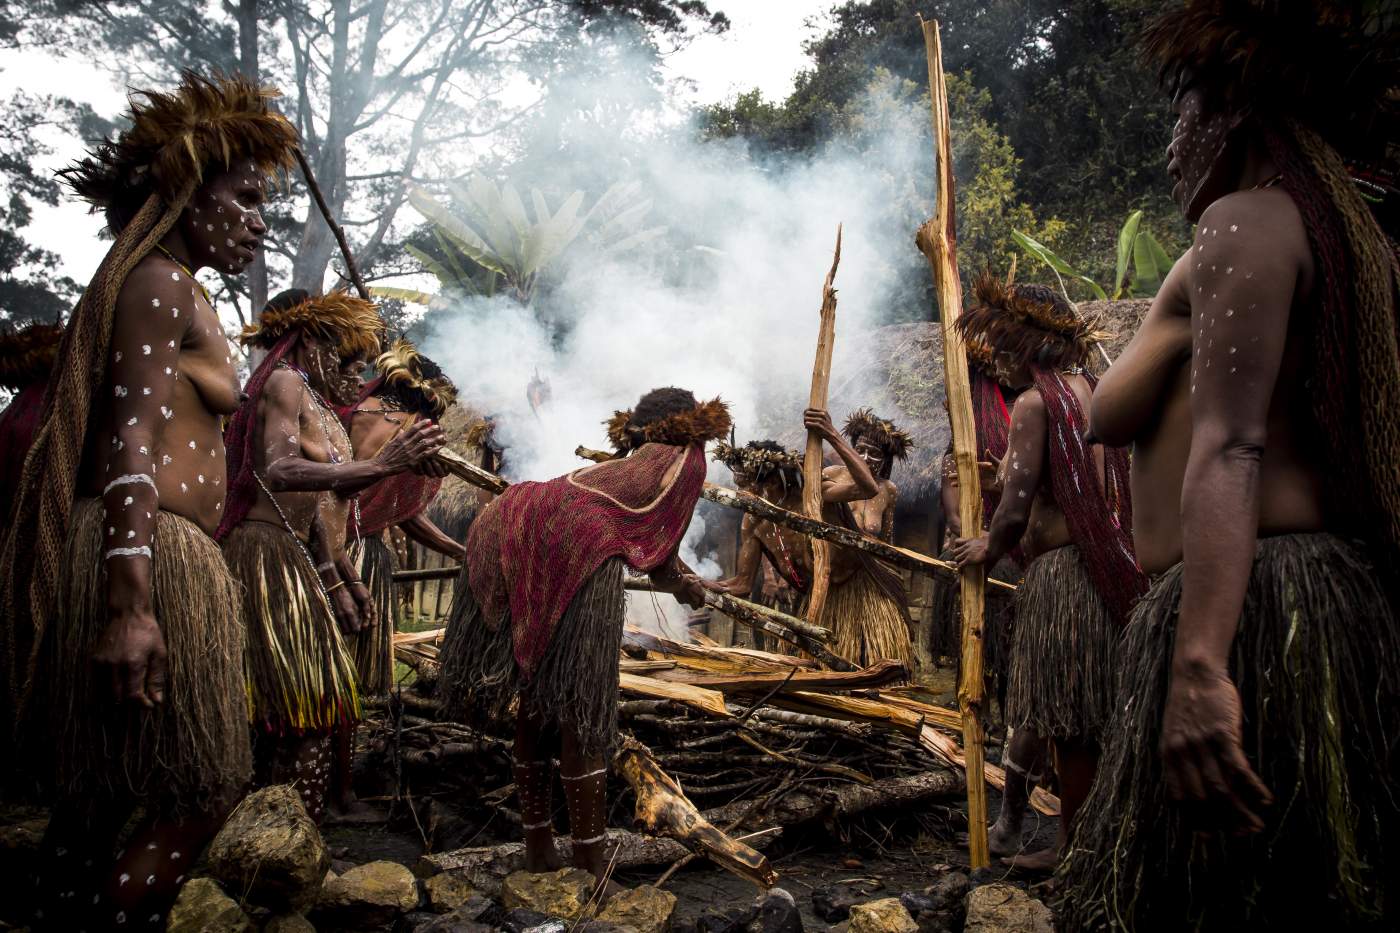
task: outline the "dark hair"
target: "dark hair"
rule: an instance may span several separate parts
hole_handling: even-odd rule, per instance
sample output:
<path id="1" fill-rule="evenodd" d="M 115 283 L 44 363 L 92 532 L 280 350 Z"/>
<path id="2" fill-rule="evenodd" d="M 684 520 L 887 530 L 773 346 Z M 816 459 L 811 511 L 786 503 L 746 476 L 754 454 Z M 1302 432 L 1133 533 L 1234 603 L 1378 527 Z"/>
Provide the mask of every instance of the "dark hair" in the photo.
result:
<path id="1" fill-rule="evenodd" d="M 633 410 L 630 424 L 636 427 L 644 427 L 668 417 L 690 411 L 698 407 L 698 403 L 694 395 L 688 390 L 675 387 L 655 388 L 643 395 Z"/>
<path id="2" fill-rule="evenodd" d="M 262 311 L 285 311 L 299 304 L 305 303 L 312 297 L 307 290 L 298 288 L 290 288 L 279 293 L 268 301 Z"/>

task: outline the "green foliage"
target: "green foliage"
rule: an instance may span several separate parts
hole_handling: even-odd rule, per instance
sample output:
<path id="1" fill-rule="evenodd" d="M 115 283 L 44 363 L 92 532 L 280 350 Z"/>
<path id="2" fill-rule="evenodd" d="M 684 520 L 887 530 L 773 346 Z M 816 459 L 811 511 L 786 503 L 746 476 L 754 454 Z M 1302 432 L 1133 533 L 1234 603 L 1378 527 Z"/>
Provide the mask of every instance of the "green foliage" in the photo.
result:
<path id="1" fill-rule="evenodd" d="M 556 211 L 550 209 L 546 196 L 538 189 L 531 190 L 533 220 L 515 187 L 509 183 L 500 186 L 480 175 L 468 185 L 449 185 L 453 206 L 442 205 L 421 189 L 410 190 L 409 201 L 430 223 L 437 250 L 432 252 L 411 244 L 406 247 L 439 281 L 444 290 L 466 295 L 493 295 L 499 281 L 520 304 L 528 305 L 533 298 L 541 273 L 559 260 L 583 233 L 600 254 L 615 254 L 633 249 L 663 235 L 665 228 L 643 226 L 653 201 L 640 197 L 641 184 L 634 182 L 613 184 L 586 213 L 579 214 L 586 196 L 582 191 L 573 191 Z"/>
<path id="2" fill-rule="evenodd" d="M 1047 246 L 1030 236 L 1014 229 L 1010 235 L 1028 254 L 1049 266 L 1057 275 L 1061 289 L 1068 296 L 1064 277 L 1068 277 L 1088 288 L 1098 300 L 1149 297 L 1155 294 L 1172 265 L 1171 259 L 1152 234 L 1142 228 L 1143 210 L 1132 212 L 1118 234 L 1115 264 L 1116 273 L 1111 288 L 1111 295 L 1091 278 L 1079 272 Z"/>

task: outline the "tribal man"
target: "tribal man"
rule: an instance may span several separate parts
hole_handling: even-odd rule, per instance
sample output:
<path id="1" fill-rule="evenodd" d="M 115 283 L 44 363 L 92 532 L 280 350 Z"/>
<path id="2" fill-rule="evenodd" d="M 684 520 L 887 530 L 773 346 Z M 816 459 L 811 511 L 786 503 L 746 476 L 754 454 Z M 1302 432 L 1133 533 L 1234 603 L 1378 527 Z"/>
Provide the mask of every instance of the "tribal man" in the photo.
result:
<path id="1" fill-rule="evenodd" d="M 336 561 L 343 580 L 363 580 L 378 624 L 364 628 L 349 639 L 361 695 L 381 696 L 391 690 L 393 669 L 392 640 L 396 620 L 393 552 L 385 539 L 388 529 L 398 526 L 413 540 L 459 562 L 465 557 L 465 547 L 445 535 L 423 512 L 438 493 L 446 468 L 437 459 L 423 462 L 418 472 L 404 472 L 380 481 L 359 494 L 352 508 L 344 508 L 349 501 L 337 495 L 332 501 L 345 513 L 345 521 L 329 515 Z M 394 439 L 420 421 L 437 423 L 456 400 L 456 387 L 432 360 L 420 354 L 412 344 L 401 339 L 375 360 L 376 377 L 362 390 L 357 404 L 340 409 L 342 420 L 347 424 L 356 460 L 372 460 Z M 354 806 L 350 767 L 353 726 L 347 722 L 337 726 L 331 806 L 342 813 L 349 813 Z"/>
<path id="2" fill-rule="evenodd" d="M 1330 3 L 1252 4 L 1197 0 L 1164 15 L 1147 33 L 1147 46 L 1172 94 L 1177 121 L 1167 156 L 1177 202 L 1196 230 L 1194 242 L 1173 267 L 1133 342 L 1106 375 L 1092 409 L 1092 429 L 1107 442 L 1132 443 L 1137 551 L 1154 582 L 1125 631 L 1119 700 L 1099 776 L 1062 872 L 1060 922 L 1066 929 L 1395 929 L 1400 919 L 1400 628 L 1394 608 L 1400 581 L 1400 356 L 1397 352 L 1397 261 L 1394 236 L 1377 218 L 1395 215 L 1397 30 L 1394 23 L 1362 18 L 1386 5 Z"/>
<path id="3" fill-rule="evenodd" d="M 898 489 L 890 479 L 894 461 L 905 458 L 913 443 L 907 434 L 865 408 L 850 415 L 841 434 L 836 431 L 827 412 L 811 408 L 804 413 L 804 423 L 809 431 L 817 431 L 843 462 L 823 469 L 824 519 L 892 544 Z M 819 623 L 833 632 L 832 652 L 862 667 L 887 658 L 902 661 L 907 672 L 913 673 L 912 622 L 908 614 L 906 589 L 900 575 L 864 551 L 831 547 L 830 585 Z"/>
<path id="4" fill-rule="evenodd" d="M 377 482 L 418 467 L 442 446 L 441 429 L 428 422 L 417 423 L 388 442 L 373 459 L 354 461 L 349 437 L 332 406 L 357 401 L 366 360 L 378 352 L 383 325 L 371 302 L 338 292 L 316 297 L 294 292 L 276 296 L 241 337 L 245 344 L 267 352 L 246 386 L 247 396 L 228 428 L 230 497 L 217 533 L 232 573 L 242 585 L 247 629 L 248 695 L 255 736 L 255 778 L 259 784 L 295 784 L 313 820 L 321 819 L 331 756 L 329 738 L 336 726 L 358 720 L 360 704 L 354 666 L 342 637 L 375 622 L 371 596 L 353 571 L 334 562 L 334 535 L 343 533 L 346 512 L 335 504 Z"/>
<path id="5" fill-rule="evenodd" d="M 717 399 L 700 405 L 685 389 L 663 388 L 646 393 L 632 411 L 620 412 L 609 422 L 609 435 L 618 457 L 545 482 L 516 483 L 488 505 L 473 523 L 442 652 L 441 700 L 453 716 L 502 714 L 518 696 L 514 767 L 525 836 L 527 871 L 539 872 L 559 867 L 552 830 L 553 759 L 557 745 L 573 843 L 572 861 L 602 881 L 607 864 L 605 792 L 608 754 L 616 736 L 619 657 L 625 609 L 623 566 L 649 574 L 656 586 L 695 609 L 703 604 L 703 584 L 683 569 L 677 553 L 699 497 L 706 471 L 704 443 L 727 435 L 731 421 L 726 406 Z"/>
<path id="6" fill-rule="evenodd" d="M 24 467 L 0 573 L 4 603 L 4 660 L 14 715 L 56 801 L 38 862 L 41 930 L 160 929 L 178 887 L 246 785 L 250 768 L 238 590 L 213 539 L 227 499 L 221 418 L 237 409 L 239 389 L 230 346 L 195 272 L 206 266 L 231 277 L 242 273 L 260 250 L 266 229 L 259 213 L 268 175 L 290 165 L 297 138 L 293 126 L 269 105 L 274 93 L 242 78 L 207 80 L 187 72 L 176 89 L 132 98 L 128 128 L 62 174 L 78 194 L 104 211 L 114 242 L 71 316 L 48 388 L 50 399 Z"/>
<path id="7" fill-rule="evenodd" d="M 0 334 L 0 386 L 15 393 L 0 415 L 0 450 L 6 454 L 0 464 L 0 517 L 8 518 L 15 502 L 24 460 L 41 420 L 45 391 L 63 332 L 62 325 L 33 323 L 17 331 Z"/>
<path id="8" fill-rule="evenodd" d="M 1001 382 L 1024 390 L 1013 405 L 1007 454 L 1000 464 L 1000 499 L 986 534 L 956 540 L 953 553 L 957 565 L 994 564 L 1019 545 L 1028 566 L 1016 600 L 1006 713 L 1007 725 L 1052 740 L 1062 805 L 1059 846 L 1017 860 L 1018 866 L 1035 869 L 1053 868 L 1093 779 L 1098 746 L 1112 705 L 1116 639 L 1131 605 L 1145 586 L 1131 551 L 1126 452 L 1088 445 L 1086 411 L 1095 381 L 1082 367 L 1098 335 L 1061 295 L 1042 285 L 1007 285 L 986 273 L 975 283 L 975 305 L 957 320 L 965 339 L 990 345 Z"/>
<path id="9" fill-rule="evenodd" d="M 779 604 L 773 597 L 761 596 L 759 602 L 795 616 L 802 616 L 811 577 L 811 547 L 806 536 L 768 520 L 745 514 L 741 522 L 739 550 L 735 575 L 723 581 L 707 581 L 706 586 L 712 590 L 746 599 L 752 598 L 756 583 L 767 582 L 766 565 L 772 568 L 781 584 L 781 591 L 793 595 Z M 784 509 L 800 513 L 802 509 L 802 458 L 771 440 L 749 441 L 742 449 L 720 442 L 713 458 L 731 469 L 737 489 L 758 496 Z"/>

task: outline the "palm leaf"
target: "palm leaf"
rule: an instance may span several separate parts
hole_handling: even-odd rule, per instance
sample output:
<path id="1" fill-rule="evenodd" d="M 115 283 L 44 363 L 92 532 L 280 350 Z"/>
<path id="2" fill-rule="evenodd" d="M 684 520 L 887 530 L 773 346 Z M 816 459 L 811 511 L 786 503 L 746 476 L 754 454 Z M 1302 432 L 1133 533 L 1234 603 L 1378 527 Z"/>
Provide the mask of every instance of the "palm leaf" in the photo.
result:
<path id="1" fill-rule="evenodd" d="M 1033 257 L 1045 263 L 1058 275 L 1068 276 L 1086 285 L 1099 300 L 1106 300 L 1107 296 L 1100 286 L 1087 277 L 1077 272 L 1050 249 L 1033 238 L 1019 231 L 1013 229 L 1010 233 L 1016 242 Z M 1061 280 L 1061 290 L 1064 291 L 1063 280 Z"/>
<path id="2" fill-rule="evenodd" d="M 1134 295 L 1145 297 L 1155 295 L 1173 264 L 1171 258 L 1156 239 L 1148 231 L 1142 231 L 1138 236 L 1133 255 L 1134 263 L 1134 273 L 1131 287 Z"/>
<path id="3" fill-rule="evenodd" d="M 1116 256 L 1115 275 L 1112 298 L 1117 300 L 1125 296 L 1131 285 L 1129 278 L 1130 262 L 1134 257 L 1139 230 L 1143 214 L 1143 210 L 1136 210 L 1130 214 L 1118 236 Z"/>
<path id="4" fill-rule="evenodd" d="M 413 289 L 383 286 L 375 286 L 370 288 L 370 293 L 374 297 L 425 305 L 429 304 L 438 296 L 433 294 Z"/>

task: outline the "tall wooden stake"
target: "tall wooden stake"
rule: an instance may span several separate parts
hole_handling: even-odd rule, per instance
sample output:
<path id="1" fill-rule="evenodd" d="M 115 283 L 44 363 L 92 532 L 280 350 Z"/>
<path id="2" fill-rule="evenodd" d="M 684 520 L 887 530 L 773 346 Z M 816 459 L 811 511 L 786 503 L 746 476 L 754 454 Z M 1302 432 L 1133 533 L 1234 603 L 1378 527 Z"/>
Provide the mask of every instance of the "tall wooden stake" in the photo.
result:
<path id="1" fill-rule="evenodd" d="M 935 215 L 917 232 L 916 243 L 929 260 L 939 304 L 943 338 L 946 390 L 960 490 L 961 528 L 974 530 L 982 528 L 982 498 L 978 471 L 975 425 L 966 356 L 954 326 L 961 310 L 961 291 L 956 259 L 955 193 L 951 153 L 949 116 L 938 23 L 921 20 L 927 56 L 936 164 L 935 189 Z M 962 633 L 961 672 L 958 696 L 963 725 L 968 797 L 969 861 L 973 869 L 989 865 L 985 781 L 977 778 L 984 773 L 984 740 L 980 717 L 984 699 L 983 679 L 984 567 L 966 567 L 961 578 Z"/>
<path id="2" fill-rule="evenodd" d="M 300 167 L 309 190 L 321 214 L 334 235 L 346 264 L 347 273 L 361 298 L 370 300 L 370 293 L 359 271 L 342 228 L 334 217 L 316 180 L 308 160 L 300 148 L 294 148 L 293 152 Z"/>
<path id="3" fill-rule="evenodd" d="M 825 409 L 827 405 L 833 348 L 837 299 L 834 280 L 840 259 L 842 230 L 839 223 L 832 264 L 824 282 L 820 315 L 819 333 L 809 399 L 809 407 Z M 822 519 L 822 492 L 823 440 L 819 434 L 809 431 L 803 465 L 803 511 L 809 518 Z M 813 577 L 806 618 L 808 622 L 819 623 L 829 587 L 830 565 L 830 547 L 826 542 L 813 539 L 811 543 L 813 554 Z"/>

